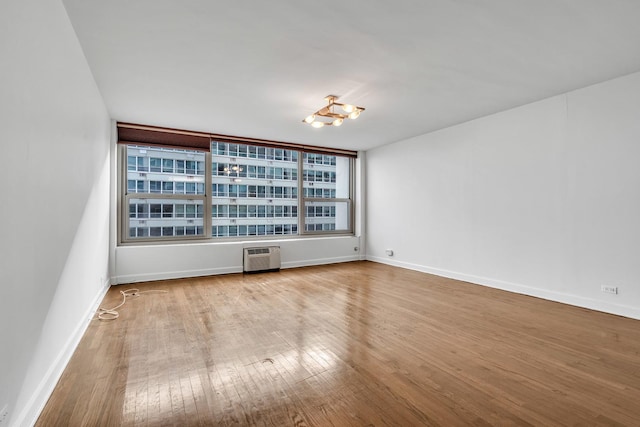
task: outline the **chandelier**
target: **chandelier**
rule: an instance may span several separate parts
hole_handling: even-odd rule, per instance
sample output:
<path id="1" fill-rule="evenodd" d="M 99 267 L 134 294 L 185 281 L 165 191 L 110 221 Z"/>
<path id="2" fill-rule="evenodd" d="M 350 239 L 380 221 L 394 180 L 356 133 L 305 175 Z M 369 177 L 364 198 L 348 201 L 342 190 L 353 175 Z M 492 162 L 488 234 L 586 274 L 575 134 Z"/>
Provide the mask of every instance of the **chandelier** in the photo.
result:
<path id="1" fill-rule="evenodd" d="M 224 167 L 223 171 L 228 175 L 232 174 L 233 173 L 238 174 L 238 173 L 243 171 L 243 168 L 237 165 L 232 165 L 234 166 Z"/>
<path id="2" fill-rule="evenodd" d="M 307 117 L 302 121 L 316 128 L 320 128 L 326 126 L 340 126 L 346 118 L 356 119 L 365 108 L 349 104 L 337 103 L 338 96 L 333 95 L 329 95 L 324 98 L 329 104 Z M 341 110 L 336 111 L 336 106 L 340 107 Z M 327 120 L 322 120 L 321 118 L 329 119 Z"/>
<path id="3" fill-rule="evenodd" d="M 226 175 L 230 176 L 231 174 L 235 174 L 236 177 L 232 179 L 234 181 L 232 182 L 237 182 L 237 183 L 242 181 L 243 180 L 238 177 L 239 175 L 238 174 L 243 171 L 242 167 L 238 165 L 230 165 L 227 167 L 226 165 L 223 170 Z"/>

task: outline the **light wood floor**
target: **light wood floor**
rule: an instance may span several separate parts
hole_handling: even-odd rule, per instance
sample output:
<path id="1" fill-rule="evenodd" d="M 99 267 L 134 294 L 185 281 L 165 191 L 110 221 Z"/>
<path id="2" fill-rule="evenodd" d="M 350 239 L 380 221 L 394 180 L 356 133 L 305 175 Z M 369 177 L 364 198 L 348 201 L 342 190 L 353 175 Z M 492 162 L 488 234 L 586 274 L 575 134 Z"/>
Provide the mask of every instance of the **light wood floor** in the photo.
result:
<path id="1" fill-rule="evenodd" d="M 615 316 L 374 263 L 358 262 L 253 275 L 230 275 L 137 284 L 139 290 L 160 289 L 169 293 L 150 293 L 128 299 L 119 319 L 109 322 L 93 321 L 38 421 L 38 426 L 203 425 L 317 426 L 516 425 L 552 426 L 557 425 L 640 426 L 640 321 Z M 118 292 L 135 286 L 111 287 L 102 306 L 116 306 L 122 298 Z"/>

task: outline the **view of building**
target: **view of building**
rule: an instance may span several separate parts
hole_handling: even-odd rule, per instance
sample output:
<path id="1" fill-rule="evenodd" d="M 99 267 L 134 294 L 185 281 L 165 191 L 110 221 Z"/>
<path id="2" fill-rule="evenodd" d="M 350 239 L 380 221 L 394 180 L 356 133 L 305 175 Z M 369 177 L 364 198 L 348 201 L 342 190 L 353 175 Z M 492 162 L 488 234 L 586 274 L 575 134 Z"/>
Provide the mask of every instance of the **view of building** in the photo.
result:
<path id="1" fill-rule="evenodd" d="M 301 227 L 305 232 L 326 232 L 350 230 L 350 158 L 277 148 L 214 141 L 211 145 L 211 171 L 206 171 L 207 153 L 201 151 L 136 145 L 127 145 L 127 188 L 124 200 L 128 210 L 128 240 L 171 238 L 184 236 L 227 237 L 281 235 L 298 234 Z M 210 184 L 211 194 L 206 194 L 205 190 Z"/>

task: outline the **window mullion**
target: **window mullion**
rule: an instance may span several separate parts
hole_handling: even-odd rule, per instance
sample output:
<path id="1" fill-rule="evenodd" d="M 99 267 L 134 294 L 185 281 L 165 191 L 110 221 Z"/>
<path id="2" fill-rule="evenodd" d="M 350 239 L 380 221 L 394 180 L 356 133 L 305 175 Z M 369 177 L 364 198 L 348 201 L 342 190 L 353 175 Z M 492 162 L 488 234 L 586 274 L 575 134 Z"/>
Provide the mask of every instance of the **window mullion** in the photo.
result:
<path id="1" fill-rule="evenodd" d="M 304 208 L 305 204 L 304 189 L 304 182 L 303 178 L 304 164 L 303 162 L 304 154 L 301 150 L 298 153 L 298 234 L 300 235 L 305 234 L 305 215 Z"/>
<path id="2" fill-rule="evenodd" d="M 205 173 L 204 206 L 203 211 L 204 219 L 203 217 L 204 236 L 211 238 L 212 236 L 212 176 L 213 172 L 212 167 L 212 159 L 211 148 L 205 155 Z"/>
<path id="3" fill-rule="evenodd" d="M 354 233 L 354 160 L 323 154 L 307 154 L 303 151 L 285 150 L 263 147 L 241 147 L 237 144 L 220 143 L 213 140 L 209 151 L 194 154 L 181 149 L 123 145 L 120 154 L 120 193 L 118 210 L 120 217 L 120 238 L 123 243 L 204 239 L 224 237 L 256 237 L 291 234 L 312 235 Z M 338 171 L 340 176 L 337 184 L 335 177 Z M 293 189 L 298 195 L 293 199 Z"/>

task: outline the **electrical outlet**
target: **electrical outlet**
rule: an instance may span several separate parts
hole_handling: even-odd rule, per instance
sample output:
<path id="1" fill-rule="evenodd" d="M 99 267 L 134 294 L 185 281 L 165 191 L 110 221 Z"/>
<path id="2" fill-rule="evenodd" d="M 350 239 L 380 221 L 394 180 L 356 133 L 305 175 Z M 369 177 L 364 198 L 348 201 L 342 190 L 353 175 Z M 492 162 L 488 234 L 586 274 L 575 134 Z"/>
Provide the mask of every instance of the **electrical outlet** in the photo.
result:
<path id="1" fill-rule="evenodd" d="M 618 294 L 618 288 L 613 286 L 608 286 L 602 285 L 601 287 L 601 291 L 605 293 L 616 294 Z"/>
<path id="2" fill-rule="evenodd" d="M 0 426 L 4 426 L 8 421 L 9 410 L 8 409 L 8 405 L 4 405 L 4 406 L 0 411 Z"/>
<path id="3" fill-rule="evenodd" d="M 391 249 L 386 249 L 386 251 L 385 251 L 387 256 L 392 256 L 394 255 L 394 251 Z"/>

